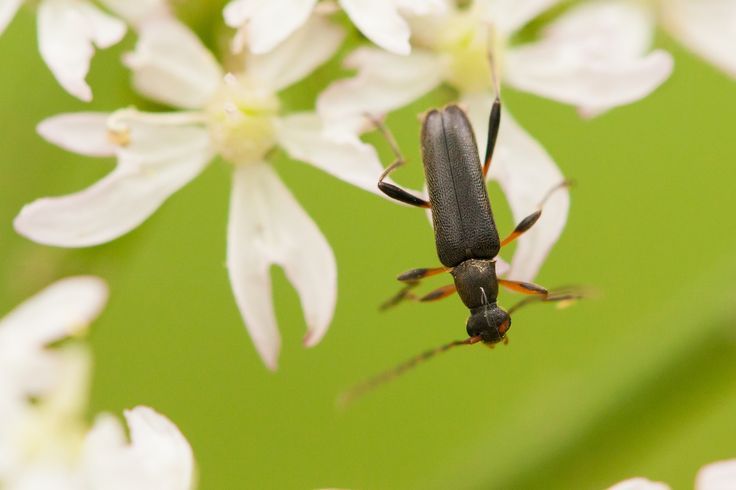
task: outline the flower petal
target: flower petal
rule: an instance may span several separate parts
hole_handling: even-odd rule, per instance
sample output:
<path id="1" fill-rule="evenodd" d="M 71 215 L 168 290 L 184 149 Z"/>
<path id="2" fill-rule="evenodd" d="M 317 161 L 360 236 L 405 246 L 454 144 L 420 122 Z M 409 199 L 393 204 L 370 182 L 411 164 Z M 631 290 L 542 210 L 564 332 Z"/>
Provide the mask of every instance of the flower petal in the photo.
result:
<path id="1" fill-rule="evenodd" d="M 477 2 L 481 8 L 483 13 L 483 17 L 490 22 L 505 35 L 509 35 L 516 31 L 525 25 L 535 17 L 561 1 L 559 0 L 481 0 Z"/>
<path id="2" fill-rule="evenodd" d="M 393 0 L 339 0 L 342 7 L 359 30 L 374 43 L 388 51 L 401 55 L 408 55 L 411 51 L 409 40 L 411 32 L 408 24 L 399 12 L 399 8 L 403 7 L 416 13 L 426 14 L 441 11 L 444 6 L 443 2 L 434 1 L 426 2 L 409 1 L 405 0 L 400 3 Z"/>
<path id="3" fill-rule="evenodd" d="M 442 64 L 438 57 L 427 51 L 415 50 L 409 56 L 398 56 L 381 50 L 370 48 L 359 48 L 350 54 L 345 63 L 346 67 L 358 70 L 357 76 L 332 83 L 319 97 L 317 103 L 318 114 L 331 125 L 341 128 L 347 128 L 345 132 L 356 132 L 365 122 L 364 113 L 378 115 L 405 105 L 435 88 L 442 81 Z"/>
<path id="4" fill-rule="evenodd" d="M 21 4 L 24 0 L 0 0 L 0 35 L 3 33 L 7 26 L 14 17 Z"/>
<path id="5" fill-rule="evenodd" d="M 696 490 L 731 490 L 736 488 L 736 460 L 727 460 L 709 464 L 701 468 L 697 474 L 695 486 Z"/>
<path id="6" fill-rule="evenodd" d="M 78 276 L 60 280 L 49 286 L 14 309 L 0 321 L 0 333 L 4 343 L 11 343 L 17 347 L 21 345 L 41 347 L 77 333 L 87 327 L 100 313 L 108 299 L 108 290 L 104 280 L 90 276 Z"/>
<path id="7" fill-rule="evenodd" d="M 143 24 L 139 32 L 139 37 L 135 50 L 125 56 L 124 62 L 133 72 L 133 83 L 137 91 L 153 100 L 179 108 L 198 109 L 203 108 L 213 95 L 222 82 L 222 72 L 219 65 L 213 56 L 189 28 L 174 18 L 164 17 L 151 20 Z"/>
<path id="8" fill-rule="evenodd" d="M 109 113 L 83 112 L 57 115 L 46 119 L 37 126 L 37 132 L 46 140 L 68 151 L 85 155 L 105 157 L 114 155 L 116 147 L 110 139 L 107 124 Z"/>
<path id="9" fill-rule="evenodd" d="M 605 0 L 585 3 L 573 9 L 549 27 L 540 41 L 520 46 L 509 51 L 506 58 L 506 81 L 516 88 L 565 103 L 573 104 L 589 114 L 599 113 L 614 107 L 636 101 L 648 95 L 666 80 L 672 71 L 673 61 L 669 53 L 659 50 L 643 56 L 651 41 L 653 23 L 647 11 L 635 5 L 624 2 Z"/>
<path id="10" fill-rule="evenodd" d="M 146 21 L 158 17 L 168 15 L 168 3 L 164 0 L 137 0 L 133 1 L 127 0 L 101 0 L 99 1 L 116 14 L 126 20 L 128 23 L 139 26 Z"/>
<path id="11" fill-rule="evenodd" d="M 344 38 L 345 33 L 343 29 L 322 16 L 314 15 L 306 23 L 284 42 L 268 53 L 257 55 L 249 54 L 246 60 L 247 74 L 261 80 L 275 92 L 283 89 L 304 78 L 322 64 L 331 58 Z"/>
<path id="12" fill-rule="evenodd" d="M 147 407 L 139 406 L 124 413 L 130 429 L 131 443 L 127 444 L 123 429 L 117 419 L 109 415 L 98 416 L 94 426 L 85 439 L 83 458 L 83 470 L 86 483 L 91 488 L 102 490 L 125 490 L 134 488 L 141 490 L 188 490 L 192 489 L 194 462 L 191 447 L 179 430 L 170 420 Z"/>
<path id="13" fill-rule="evenodd" d="M 225 21 L 229 26 L 246 30 L 238 37 L 247 43 L 250 51 L 259 54 L 268 52 L 282 42 L 306 22 L 316 3 L 316 0 L 236 0 L 230 2 L 223 11 Z M 236 45 L 234 50 L 238 51 L 244 46 Z"/>
<path id="14" fill-rule="evenodd" d="M 68 247 L 81 247 L 101 244 L 127 233 L 145 220 L 172 194 L 198 175 L 212 157 L 208 132 L 201 127 L 168 125 L 161 121 L 167 115 L 153 115 L 127 111 L 118 119 L 128 128 L 130 144 L 119 150 L 118 165 L 110 174 L 83 191 L 63 197 L 43 198 L 25 206 L 15 220 L 15 228 L 21 234 L 39 243 Z"/>
<path id="15" fill-rule="evenodd" d="M 116 43 L 124 36 L 126 29 L 125 24 L 85 2 L 57 1 L 44 0 L 40 5 L 38 11 L 39 47 L 43 58 L 61 85 L 71 94 L 85 101 L 92 100 L 92 92 L 85 80 L 94 51 L 93 42 L 98 46 L 104 48 Z"/>
<path id="16" fill-rule="evenodd" d="M 670 490 L 669 486 L 660 482 L 654 482 L 644 478 L 638 477 L 640 478 L 634 478 L 623 481 L 609 488 L 608 490 Z"/>
<path id="17" fill-rule="evenodd" d="M 736 3 L 731 0 L 669 0 L 663 7 L 662 17 L 669 32 L 690 49 L 724 71 L 732 77 L 736 79 L 736 52 L 734 48 L 736 44 Z"/>
<path id="18" fill-rule="evenodd" d="M 554 162 L 544 149 L 514 121 L 509 112 L 504 111 L 497 144 L 489 177 L 498 181 L 509 203 L 513 216 L 517 223 L 534 211 L 550 190 L 563 181 L 564 177 Z M 553 194 L 545 204 L 541 218 L 532 228 L 517 240 L 518 244 L 512 260 L 508 277 L 513 280 L 530 281 L 536 276 L 551 248 L 558 239 L 566 222 L 569 206 L 569 192 L 565 189 L 560 189 Z M 485 148 L 487 121 L 492 102 L 491 94 L 464 95 L 463 100 L 469 109 L 468 114 L 475 131 L 479 148 Z"/>
<path id="19" fill-rule="evenodd" d="M 307 162 L 322 170 L 344 181 L 371 192 L 382 195 L 376 186 L 383 169 L 374 147 L 361 141 L 357 136 L 348 135 L 340 139 L 331 138 L 329 134 L 323 131 L 320 118 L 314 113 L 302 113 L 291 115 L 280 120 L 279 125 L 279 142 L 293 158 Z"/>
<path id="20" fill-rule="evenodd" d="M 280 341 L 272 304 L 269 268 L 271 264 L 281 265 L 290 281 L 298 292 L 308 328 L 304 341 L 306 346 L 314 346 L 324 336 L 334 313 L 337 291 L 336 263 L 331 248 L 316 225 L 298 203 L 268 164 L 262 163 L 237 167 L 235 173 L 228 228 L 228 271 L 238 306 L 257 349 L 268 368 L 276 370 Z"/>

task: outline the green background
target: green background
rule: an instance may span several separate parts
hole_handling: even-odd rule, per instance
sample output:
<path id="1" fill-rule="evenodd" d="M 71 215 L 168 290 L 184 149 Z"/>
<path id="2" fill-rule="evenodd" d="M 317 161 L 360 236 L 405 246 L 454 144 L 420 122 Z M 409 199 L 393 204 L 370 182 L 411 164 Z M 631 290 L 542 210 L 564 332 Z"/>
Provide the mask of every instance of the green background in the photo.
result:
<path id="1" fill-rule="evenodd" d="M 296 295 L 280 270 L 274 270 L 274 296 L 284 344 L 278 373 L 268 373 L 255 352 L 234 304 L 225 268 L 225 235 L 231 167 L 218 159 L 199 178 L 169 199 L 143 226 L 110 244 L 83 250 L 62 250 L 34 244 L 14 234 L 11 221 L 22 205 L 42 196 L 66 194 L 86 187 L 111 170 L 113 162 L 73 155 L 44 142 L 33 130 L 41 119 L 61 112 L 114 109 L 128 104 L 152 108 L 129 89 L 129 74 L 119 63 L 120 54 L 133 45 L 133 38 L 95 57 L 90 79 L 96 98 L 90 105 L 79 102 L 61 91 L 37 53 L 33 11 L 25 8 L 0 39 L 0 257 L 0 310 L 4 312 L 55 279 L 73 274 L 99 274 L 110 283 L 112 300 L 90 334 L 96 362 L 89 414 L 147 404 L 168 415 L 194 446 L 202 490 L 347 488 L 356 489 L 602 489 L 622 479 L 639 475 L 668 482 L 675 488 L 690 488 L 699 466 L 736 455 L 736 285 L 736 229 L 733 212 L 736 208 L 736 83 L 661 34 L 655 43 L 673 53 L 677 64 L 673 76 L 649 98 L 588 121 L 579 119 L 572 108 L 506 89 L 505 101 L 521 124 L 550 151 L 566 176 L 576 179 L 568 225 L 537 280 L 543 285 L 587 284 L 600 291 L 599 297 L 563 310 L 541 305 L 516 315 L 508 346 L 494 349 L 466 348 L 446 355 L 362 399 L 345 412 L 335 410 L 335 396 L 354 383 L 427 348 L 463 336 L 467 312 L 455 298 L 431 305 L 409 304 L 382 314 L 376 306 L 398 288 L 393 276 L 409 268 L 437 264 L 430 228 L 423 213 L 396 205 L 345 184 L 309 166 L 279 155 L 274 166 L 330 241 L 339 263 L 339 299 L 334 321 L 323 343 L 307 351 L 300 346 L 305 326 Z M 387 119 L 411 163 L 397 180 L 414 187 L 422 184 L 416 113 L 449 100 L 449 92 L 439 91 Z M 334 62 L 285 95 L 290 108 L 306 109 L 338 69 Z M 200 1 L 184 9 L 183 15 L 213 46 L 220 15 L 212 3 Z M 493 184 L 491 194 L 502 233 L 513 226 L 501 192 Z M 379 143 L 385 161 L 391 160 L 387 147 Z M 501 300 L 507 305 L 516 299 L 507 293 Z"/>

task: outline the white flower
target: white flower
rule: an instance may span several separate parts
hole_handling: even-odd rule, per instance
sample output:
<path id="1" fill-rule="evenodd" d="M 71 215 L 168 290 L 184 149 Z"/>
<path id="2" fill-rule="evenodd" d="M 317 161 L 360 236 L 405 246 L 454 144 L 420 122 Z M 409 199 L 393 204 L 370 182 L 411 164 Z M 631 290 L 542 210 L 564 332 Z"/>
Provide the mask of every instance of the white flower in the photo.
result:
<path id="1" fill-rule="evenodd" d="M 373 147 L 350 135 L 332 140 L 323 133 L 320 120 L 314 113 L 280 114 L 277 92 L 308 75 L 334 53 L 343 38 L 343 30 L 316 15 L 289 39 L 267 55 L 247 55 L 245 72 L 225 75 L 210 53 L 186 27 L 170 18 L 148 23 L 141 29 L 137 49 L 125 60 L 133 70 L 135 88 L 149 97 L 190 111 L 153 114 L 127 109 L 111 114 L 86 113 L 59 115 L 39 124 L 40 135 L 66 149 L 88 155 L 117 156 L 116 170 L 84 191 L 65 197 L 41 199 L 25 207 L 14 222 L 18 232 L 40 243 L 70 247 L 91 246 L 117 238 L 146 220 L 170 195 L 196 177 L 217 153 L 235 166 L 228 228 L 227 265 L 236 301 L 256 347 L 268 368 L 276 369 L 280 342 L 273 309 L 269 269 L 272 264 L 281 265 L 299 294 L 308 329 L 304 344 L 311 347 L 320 341 L 330 324 L 336 301 L 336 263 L 328 242 L 268 164 L 268 153 L 276 146 L 281 146 L 295 159 L 305 161 L 347 182 L 377 193 L 376 184 L 382 168 Z"/>
<path id="2" fill-rule="evenodd" d="M 252 52 L 261 54 L 269 51 L 281 43 L 306 22 L 317 4 L 317 0 L 232 0 L 226 6 L 223 12 L 226 24 L 239 30 L 233 41 L 233 48 L 237 53 L 246 43 Z M 424 15 L 432 13 L 440 13 L 445 9 L 444 0 L 338 0 L 339 4 L 362 33 L 377 45 L 396 54 L 408 54 L 411 48 L 409 42 L 410 28 L 402 14 Z"/>
<path id="3" fill-rule="evenodd" d="M 732 77 L 736 78 L 736 24 L 736 0 L 663 0 L 657 4 L 660 9 L 660 13 L 664 26 L 668 32 L 691 50 L 716 66 Z"/>
<path id="4" fill-rule="evenodd" d="M 119 42 L 126 34 L 126 23 L 119 19 L 105 12 L 89 0 L 42 0 L 38 6 L 38 39 L 41 56 L 61 86 L 70 94 L 84 101 L 92 101 L 92 92 L 85 79 L 90 67 L 90 62 L 96 48 L 105 49 Z M 134 8 L 120 0 L 99 0 L 106 6 L 131 23 L 135 22 L 163 7 L 162 0 L 135 0 L 138 5 Z M 24 0 L 0 0 L 0 34 L 2 34 Z"/>
<path id="5" fill-rule="evenodd" d="M 118 422 L 111 415 L 101 415 L 89 433 L 84 421 L 90 370 L 89 353 L 83 346 L 72 343 L 50 348 L 52 343 L 80 334 L 100 312 L 107 299 L 107 288 L 102 280 L 92 277 L 73 277 L 56 282 L 22 304 L 0 321 L 0 487 L 7 490 L 47 489 L 62 490 L 119 490 L 135 488 L 145 490 L 190 490 L 193 479 L 193 456 L 188 442 L 169 420 L 146 407 L 138 407 L 125 413 L 132 439 L 129 444 Z"/>
<path id="6" fill-rule="evenodd" d="M 412 37 L 415 46 L 410 55 L 401 57 L 370 48 L 360 48 L 347 57 L 346 66 L 357 70 L 357 77 L 333 83 L 320 97 L 317 110 L 326 121 L 339 121 L 332 130 L 357 133 L 365 128 L 364 113 L 383 113 L 405 105 L 444 82 L 457 89 L 468 111 L 481 151 L 485 148 L 487 122 L 493 96 L 489 51 L 493 54 L 498 78 L 515 87 L 578 106 L 581 111 L 592 114 L 641 98 L 661 83 L 671 72 L 672 61 L 667 53 L 657 51 L 646 55 L 652 33 L 638 9 L 607 1 L 586 2 L 572 9 L 544 30 L 540 40 L 516 47 L 509 46 L 510 37 L 533 18 L 557 2 L 553 0 L 478 0 L 466 9 L 451 9 L 446 16 L 428 16 L 412 19 Z M 532 212 L 550 189 L 564 179 L 548 154 L 505 111 L 490 176 L 499 182 L 509 200 L 514 217 L 518 221 Z M 541 219 L 529 232 L 520 238 L 509 275 L 515 280 L 532 280 L 564 227 L 569 205 L 569 194 L 561 189 L 547 202 Z"/>
<path id="7" fill-rule="evenodd" d="M 701 468 L 697 475 L 694 488 L 697 490 L 732 490 L 736 488 L 736 460 L 727 460 L 709 464 Z M 669 486 L 660 482 L 653 482 L 645 478 L 638 477 L 623 481 L 609 488 L 608 490 L 670 490 Z"/>

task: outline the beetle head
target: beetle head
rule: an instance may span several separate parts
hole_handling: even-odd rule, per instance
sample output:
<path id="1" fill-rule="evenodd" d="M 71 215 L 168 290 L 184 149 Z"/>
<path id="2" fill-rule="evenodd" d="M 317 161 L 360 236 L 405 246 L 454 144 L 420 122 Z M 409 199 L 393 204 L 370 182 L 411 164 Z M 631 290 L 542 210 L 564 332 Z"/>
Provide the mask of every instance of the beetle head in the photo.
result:
<path id="1" fill-rule="evenodd" d="M 472 310 L 466 326 L 467 332 L 470 337 L 480 336 L 484 343 L 496 343 L 503 340 L 511 325 L 511 319 L 508 313 L 495 304 L 490 304 L 479 307 Z"/>

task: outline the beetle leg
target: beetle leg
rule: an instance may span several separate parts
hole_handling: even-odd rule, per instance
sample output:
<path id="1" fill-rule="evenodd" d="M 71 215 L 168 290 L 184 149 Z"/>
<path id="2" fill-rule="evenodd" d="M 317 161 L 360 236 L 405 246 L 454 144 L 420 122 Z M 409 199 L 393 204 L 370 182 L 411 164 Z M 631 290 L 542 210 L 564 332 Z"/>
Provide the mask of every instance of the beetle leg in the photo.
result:
<path id="1" fill-rule="evenodd" d="M 429 202 L 421 198 L 416 196 L 396 185 L 383 181 L 391 173 L 406 162 L 393 135 L 383 122 L 370 114 L 366 114 L 366 116 L 387 141 L 395 157 L 394 162 L 386 168 L 379 178 L 378 187 L 382 192 L 393 199 L 406 204 L 424 208 L 430 208 L 431 206 Z"/>
<path id="2" fill-rule="evenodd" d="M 501 109 L 500 97 L 496 96 L 490 113 L 489 120 L 488 133 L 486 149 L 483 168 L 483 176 L 486 177 L 490 168 L 496 142 L 500 125 Z"/>
<path id="3" fill-rule="evenodd" d="M 419 299 L 420 302 L 428 302 L 437 301 L 445 298 L 451 295 L 457 291 L 455 284 L 451 284 L 439 288 L 427 294 Z"/>
<path id="4" fill-rule="evenodd" d="M 557 190 L 569 187 L 572 185 L 572 181 L 568 180 L 564 180 L 552 188 L 544 197 L 538 206 L 538 209 L 520 221 L 513 231 L 507 237 L 502 240 L 500 245 L 502 247 L 510 243 L 530 229 L 538 221 L 541 216 L 543 206 L 547 201 Z"/>
<path id="5" fill-rule="evenodd" d="M 406 286 L 400 290 L 397 294 L 387 300 L 380 306 L 380 310 L 385 310 L 394 306 L 405 300 L 416 301 L 425 299 L 419 299 L 413 294 L 412 290 L 419 285 L 422 279 L 445 272 L 449 272 L 453 269 L 445 267 L 438 267 L 436 268 L 420 268 L 412 269 L 401 274 L 396 278 L 400 281 L 404 282 Z"/>
<path id="6" fill-rule="evenodd" d="M 533 295 L 537 295 L 545 297 L 549 294 L 548 290 L 538 285 L 532 283 L 519 281 L 515 281 L 503 279 L 498 279 L 498 283 L 502 286 L 508 289 L 525 294 Z"/>
<path id="7" fill-rule="evenodd" d="M 544 302 L 556 302 L 561 304 L 561 305 L 567 302 L 573 302 L 577 300 L 585 298 L 587 296 L 584 291 L 572 288 L 568 288 L 549 292 L 546 296 L 539 295 L 529 297 L 518 302 L 512 306 L 507 311 L 509 315 L 527 305 Z"/>

